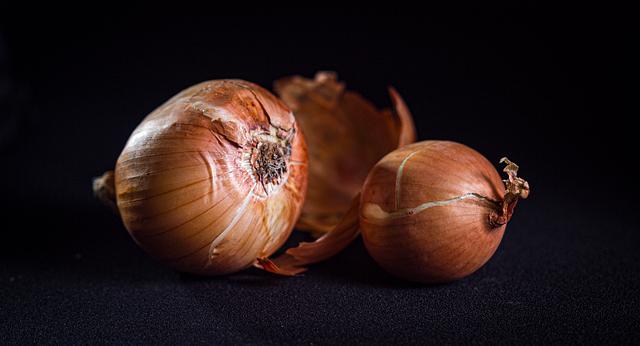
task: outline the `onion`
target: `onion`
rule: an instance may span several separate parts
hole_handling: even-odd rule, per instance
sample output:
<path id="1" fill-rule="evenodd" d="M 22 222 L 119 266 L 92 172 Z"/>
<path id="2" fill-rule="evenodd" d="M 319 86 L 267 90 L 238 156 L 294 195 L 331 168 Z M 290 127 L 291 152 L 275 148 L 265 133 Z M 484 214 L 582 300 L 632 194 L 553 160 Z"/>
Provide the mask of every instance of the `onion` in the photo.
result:
<path id="1" fill-rule="evenodd" d="M 321 235 L 333 229 L 347 212 L 353 199 L 360 190 L 369 171 L 384 155 L 401 146 L 415 141 L 415 132 L 411 115 L 407 107 L 398 93 L 391 87 L 389 91 L 393 105 L 393 110 L 379 110 L 372 104 L 357 93 L 345 89 L 344 83 L 338 82 L 336 74 L 331 72 L 318 72 L 313 80 L 297 76 L 284 78 L 275 82 L 274 90 L 293 111 L 305 137 L 309 151 L 309 180 L 307 197 L 296 229 L 310 231 L 317 235 Z"/>
<path id="2" fill-rule="evenodd" d="M 490 162 L 473 149 L 458 143 L 443 141 L 424 141 L 397 149 L 380 160 L 370 172 L 363 186 L 360 199 L 353 204 L 350 210 L 336 228 L 313 243 L 305 243 L 272 260 L 261 260 L 260 266 L 269 271 L 285 275 L 293 275 L 305 270 L 304 266 L 324 260 L 343 249 L 361 230 L 366 248 L 371 256 L 389 273 L 405 279 L 427 283 L 452 281 L 469 275 L 486 263 L 498 247 L 519 198 L 528 198 L 529 184 L 517 176 L 518 166 L 504 158 L 500 161 L 507 164 L 504 170 L 509 178 L 503 182 Z"/>
<path id="3" fill-rule="evenodd" d="M 360 207 L 360 226 L 366 248 L 373 258 L 388 272 L 405 279 L 422 282 L 447 282 L 467 276 L 475 271 L 488 261 L 499 245 L 518 198 L 527 198 L 529 190 L 528 184 L 517 176 L 517 166 L 506 159 L 501 160 L 508 163 L 505 170 L 510 176 L 504 185 L 492 164 L 477 152 L 461 144 L 443 141 L 425 141 L 399 149 L 384 157 L 369 174 L 363 188 Z"/>
<path id="4" fill-rule="evenodd" d="M 179 93 L 146 117 L 130 137 L 116 164 L 115 174 L 108 172 L 94 183 L 95 193 L 105 201 L 114 199 L 125 226 L 135 241 L 148 253 L 162 262 L 180 271 L 206 275 L 216 275 L 234 272 L 250 266 L 275 252 L 287 239 L 300 213 L 306 190 L 307 172 L 307 152 L 303 137 L 289 108 L 266 90 L 254 84 L 239 80 L 216 80 L 195 85 Z"/>

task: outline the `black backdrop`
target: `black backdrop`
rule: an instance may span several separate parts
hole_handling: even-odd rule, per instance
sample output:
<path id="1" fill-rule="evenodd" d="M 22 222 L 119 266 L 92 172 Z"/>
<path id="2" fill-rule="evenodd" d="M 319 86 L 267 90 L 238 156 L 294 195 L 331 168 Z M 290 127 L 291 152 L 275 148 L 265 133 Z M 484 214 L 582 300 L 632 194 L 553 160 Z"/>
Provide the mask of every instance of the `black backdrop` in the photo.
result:
<path id="1" fill-rule="evenodd" d="M 630 24 L 622 9 L 549 8 L 538 6 L 404 13 L 391 9 L 379 12 L 310 10 L 293 13 L 271 10 L 238 17 L 239 10 L 206 9 L 176 4 L 171 8 L 86 9 L 82 14 L 60 8 L 55 14 L 44 9 L 3 10 L 0 25 L 0 163 L 2 234 L 0 245 L 0 341 L 9 342 L 205 343 L 373 343 L 506 342 L 511 343 L 632 341 L 638 336 L 639 278 L 637 203 L 632 151 L 635 131 L 624 119 L 630 114 L 622 101 L 631 94 L 623 86 L 629 77 Z M 532 187 L 531 198 L 521 203 L 495 256 L 473 276 L 448 285 L 422 286 L 393 279 L 375 265 L 359 240 L 338 256 L 295 278 L 279 278 L 254 270 L 218 278 L 202 278 L 175 273 L 150 260 L 132 242 L 119 220 L 91 197 L 91 178 L 112 167 L 130 132 L 147 113 L 181 89 L 206 79 L 243 78 L 270 88 L 274 79 L 294 74 L 310 77 L 318 70 L 334 70 L 352 88 L 382 107 L 389 104 L 385 87 L 393 85 L 402 93 L 414 115 L 420 139 L 450 139 L 472 146 L 494 162 L 505 154 L 517 162 Z M 305 238 L 295 234 L 291 244 Z"/>

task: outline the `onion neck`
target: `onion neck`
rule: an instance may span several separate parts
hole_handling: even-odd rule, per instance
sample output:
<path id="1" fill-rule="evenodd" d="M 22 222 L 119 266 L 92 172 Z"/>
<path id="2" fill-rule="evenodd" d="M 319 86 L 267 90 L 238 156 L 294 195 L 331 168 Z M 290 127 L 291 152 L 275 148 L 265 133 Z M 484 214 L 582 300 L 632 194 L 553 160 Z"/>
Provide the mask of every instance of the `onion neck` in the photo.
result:
<path id="1" fill-rule="evenodd" d="M 94 194 L 103 204 L 111 209 L 118 214 L 119 212 L 117 207 L 115 189 L 115 180 L 114 171 L 111 170 L 106 172 L 100 177 L 94 178 L 93 183 L 93 190 Z"/>
<path id="2" fill-rule="evenodd" d="M 517 176 L 519 166 L 512 162 L 508 158 L 504 157 L 499 162 L 507 164 L 503 170 L 508 175 L 508 179 L 504 180 L 505 186 L 505 195 L 503 200 L 499 204 L 499 209 L 491 211 L 489 215 L 489 223 L 491 227 L 496 228 L 509 222 L 513 214 L 516 204 L 520 198 L 525 199 L 528 197 L 530 189 L 527 181 Z"/>

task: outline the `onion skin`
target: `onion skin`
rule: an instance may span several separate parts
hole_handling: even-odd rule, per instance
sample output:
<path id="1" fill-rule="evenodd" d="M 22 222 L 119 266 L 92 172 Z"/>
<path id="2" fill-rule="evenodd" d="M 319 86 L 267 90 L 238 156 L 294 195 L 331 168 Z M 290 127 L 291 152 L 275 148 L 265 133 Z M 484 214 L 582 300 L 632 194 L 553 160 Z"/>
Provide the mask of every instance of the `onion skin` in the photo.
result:
<path id="1" fill-rule="evenodd" d="M 135 241 L 151 256 L 180 271 L 204 275 L 217 275 L 235 272 L 257 263 L 258 258 L 267 257 L 277 250 L 289 236 L 300 213 L 306 192 L 307 176 L 307 148 L 290 109 L 266 90 L 254 84 L 239 80 L 218 80 L 201 83 L 182 91 L 146 117 L 134 131 L 117 161 L 115 172 L 115 189 L 117 206 L 125 226 Z"/>
<path id="2" fill-rule="evenodd" d="M 330 72 L 318 72 L 313 80 L 298 76 L 282 78 L 274 83 L 275 91 L 296 115 L 296 119 L 305 135 L 309 150 L 309 190 L 296 229 L 312 232 L 316 237 L 326 233 L 335 227 L 347 213 L 354 197 L 358 194 L 369 171 L 383 156 L 398 147 L 415 141 L 415 129 L 410 111 L 398 93 L 392 88 L 388 88 L 393 105 L 393 110 L 387 109 L 379 110 L 370 102 L 355 92 L 346 89 L 345 84 L 337 80 L 337 74 Z"/>
<path id="3" fill-rule="evenodd" d="M 359 222 L 365 245 L 369 253 L 381 267 L 391 274 L 404 279 L 426 283 L 442 283 L 462 278 L 474 272 L 487 262 L 495 252 L 503 236 L 517 198 L 505 198 L 505 184 L 492 164 L 478 152 L 459 143 L 443 141 L 424 141 L 400 148 L 384 157 L 370 172 L 364 184 L 361 197 Z M 526 198 L 529 190 L 528 184 L 522 180 L 520 198 Z M 510 210 L 508 215 L 503 215 L 503 210 Z M 507 207 L 504 203 L 505 199 L 511 203 Z"/>

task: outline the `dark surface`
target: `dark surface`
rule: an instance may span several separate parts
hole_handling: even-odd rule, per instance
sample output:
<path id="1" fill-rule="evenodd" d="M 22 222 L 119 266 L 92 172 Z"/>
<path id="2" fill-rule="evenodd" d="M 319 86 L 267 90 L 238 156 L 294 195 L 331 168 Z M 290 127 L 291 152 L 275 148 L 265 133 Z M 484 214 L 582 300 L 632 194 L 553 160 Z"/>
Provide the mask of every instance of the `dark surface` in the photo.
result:
<path id="1" fill-rule="evenodd" d="M 639 298 L 640 264 L 636 190 L 633 163 L 626 160 L 635 139 L 624 108 L 627 50 L 631 43 L 626 18 L 605 9 L 549 9 L 531 5 L 525 8 L 439 12 L 416 16 L 328 17 L 329 13 L 291 15 L 270 13 L 252 17 L 211 17 L 193 9 L 159 14 L 140 9 L 101 11 L 101 15 L 13 16 L 9 10 L 0 25 L 0 172 L 3 226 L 0 253 L 0 343 L 342 343 L 348 340 L 353 343 L 631 343 L 640 336 Z M 472 146 L 494 162 L 506 154 L 521 166 L 521 174 L 532 184 L 531 198 L 520 203 L 499 250 L 487 265 L 468 278 L 447 285 L 423 286 L 392 279 L 374 264 L 359 241 L 334 258 L 295 278 L 282 278 L 251 270 L 221 278 L 185 276 L 158 265 L 137 248 L 116 216 L 101 207 L 91 194 L 91 178 L 112 167 L 130 132 L 148 112 L 181 89 L 205 79 L 243 78 L 268 87 L 274 79 L 291 74 L 310 76 L 318 69 L 338 70 L 341 79 L 381 107 L 389 104 L 384 88 L 391 83 L 401 92 L 414 114 L 420 138 L 452 139 Z"/>

